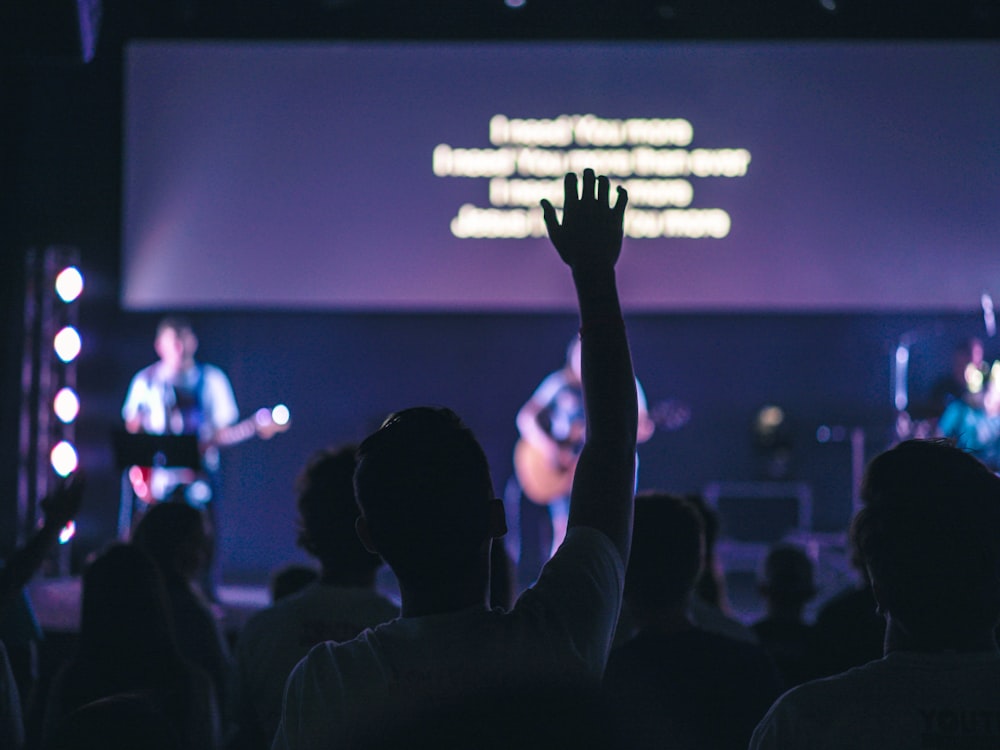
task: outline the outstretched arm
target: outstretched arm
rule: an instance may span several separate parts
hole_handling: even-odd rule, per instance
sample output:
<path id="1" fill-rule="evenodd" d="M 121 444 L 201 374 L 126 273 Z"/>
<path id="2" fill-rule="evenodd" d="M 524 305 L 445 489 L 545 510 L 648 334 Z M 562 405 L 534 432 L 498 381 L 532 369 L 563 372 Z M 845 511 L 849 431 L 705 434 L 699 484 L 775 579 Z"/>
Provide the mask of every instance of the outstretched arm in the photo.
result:
<path id="1" fill-rule="evenodd" d="M 60 532 L 77 514 L 80 507 L 84 485 L 82 476 L 79 472 L 61 481 L 54 490 L 39 502 L 45 518 L 43 526 L 35 532 L 25 545 L 11 554 L 0 574 L 0 615 L 4 611 L 12 598 L 26 585 L 41 566 L 47 554 L 57 539 Z"/>
<path id="2" fill-rule="evenodd" d="M 580 195 L 576 174 L 566 175 L 564 212 L 561 225 L 550 202 L 541 202 L 549 235 L 561 258 L 571 269 L 579 304 L 582 351 L 581 363 L 587 436 L 575 473 L 568 527 L 588 526 L 606 533 L 627 561 L 631 537 L 637 426 L 637 397 L 630 353 L 616 285 L 615 267 L 621 248 L 627 193 L 620 187 L 614 207 L 609 205 L 609 180 L 588 169 L 583 172 Z"/>

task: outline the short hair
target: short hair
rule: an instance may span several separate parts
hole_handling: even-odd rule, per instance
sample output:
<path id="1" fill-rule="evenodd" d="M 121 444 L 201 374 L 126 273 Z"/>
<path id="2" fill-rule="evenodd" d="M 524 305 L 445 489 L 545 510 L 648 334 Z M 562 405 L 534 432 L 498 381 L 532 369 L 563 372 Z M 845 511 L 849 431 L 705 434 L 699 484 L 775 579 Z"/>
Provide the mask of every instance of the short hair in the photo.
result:
<path id="1" fill-rule="evenodd" d="M 188 318 L 178 315 L 170 315 L 162 318 L 159 322 L 156 329 L 156 336 L 158 337 L 166 330 L 172 330 L 176 332 L 189 331 L 193 332 L 194 330 L 192 323 Z"/>
<path id="2" fill-rule="evenodd" d="M 772 546 L 769 550 L 762 567 L 759 583 L 771 601 L 797 605 L 801 605 L 813 598 L 817 592 L 814 580 L 814 568 L 811 560 L 802 548 L 796 545 L 787 543 L 779 543 Z"/>
<path id="3" fill-rule="evenodd" d="M 358 449 L 355 485 L 357 500 L 373 542 L 398 577 L 429 574 L 451 569 L 457 561 L 468 559 L 489 536 L 490 502 L 494 496 L 488 463 L 482 448 L 470 429 L 448 408 L 416 407 L 391 414 L 379 429 L 363 441 Z"/>
<path id="4" fill-rule="evenodd" d="M 204 515 L 202 511 L 182 501 L 171 500 L 154 504 L 142 517 L 136 527 L 132 537 L 133 543 L 144 550 L 160 568 L 167 578 L 177 572 L 175 564 L 176 555 L 181 546 L 194 540 L 196 534 L 200 534 L 202 543 L 207 545 Z"/>
<path id="5" fill-rule="evenodd" d="M 350 445 L 335 449 L 325 449 L 313 455 L 296 481 L 299 528 L 298 545 L 321 562 L 326 571 L 333 571 L 366 573 L 376 570 L 381 564 L 381 558 L 366 549 L 357 535 L 355 527 L 359 512 L 355 497 L 353 478 L 356 465 L 356 446 Z"/>
<path id="6" fill-rule="evenodd" d="M 853 520 L 850 536 L 858 557 L 879 589 L 880 605 L 912 630 L 928 635 L 964 629 L 993 628 L 1000 619 L 1000 479 L 978 460 L 944 440 L 908 440 L 874 458 L 868 467 L 862 485 L 863 507 Z"/>
<path id="7" fill-rule="evenodd" d="M 626 574 L 625 593 L 633 607 L 647 611 L 674 607 L 683 603 L 692 593 L 704 561 L 704 521 L 696 506 L 685 498 L 662 492 L 644 492 L 636 497 L 631 554 Z"/>

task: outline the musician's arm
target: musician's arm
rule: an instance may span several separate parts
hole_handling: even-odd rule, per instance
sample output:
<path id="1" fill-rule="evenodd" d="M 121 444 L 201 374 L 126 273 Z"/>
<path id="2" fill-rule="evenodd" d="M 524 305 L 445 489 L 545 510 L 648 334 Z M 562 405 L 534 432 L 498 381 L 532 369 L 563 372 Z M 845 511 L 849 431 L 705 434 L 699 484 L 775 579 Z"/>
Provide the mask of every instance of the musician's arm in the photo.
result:
<path id="1" fill-rule="evenodd" d="M 560 456 L 561 447 L 541 425 L 539 421 L 539 415 L 549 404 L 554 397 L 559 387 L 556 381 L 556 375 L 549 375 L 542 383 L 518 412 L 516 419 L 516 425 L 521 438 L 535 447 L 553 462 L 557 462 Z"/>

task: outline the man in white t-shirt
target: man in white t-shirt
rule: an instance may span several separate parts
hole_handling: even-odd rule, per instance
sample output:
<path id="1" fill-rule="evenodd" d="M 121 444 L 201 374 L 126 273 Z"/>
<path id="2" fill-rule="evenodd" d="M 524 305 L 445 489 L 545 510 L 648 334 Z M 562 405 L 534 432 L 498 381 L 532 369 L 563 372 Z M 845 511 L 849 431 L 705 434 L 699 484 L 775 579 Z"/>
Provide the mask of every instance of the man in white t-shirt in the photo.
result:
<path id="1" fill-rule="evenodd" d="M 862 490 L 864 505 L 852 523 L 851 539 L 870 576 L 877 605 L 886 622 L 885 657 L 829 678 L 806 683 L 780 697 L 754 732 L 751 749 L 898 748 L 953 748 L 962 750 L 1000 747 L 1000 658 L 994 634 L 1000 615 L 1000 479 L 973 457 L 943 441 L 904 441 L 876 458 L 868 467 Z"/>
<path id="2" fill-rule="evenodd" d="M 549 696 L 599 686 L 618 614 L 630 541 L 637 418 L 636 389 L 613 269 L 620 253 L 626 197 L 622 189 L 613 208 L 609 206 L 609 181 L 586 169 L 578 196 L 576 175 L 566 176 L 564 214 L 560 224 L 552 205 L 543 201 L 544 217 L 553 243 L 571 270 L 580 305 L 583 383 L 589 433 L 576 470 L 566 541 L 544 569 L 536 585 L 524 593 L 510 612 L 487 608 L 491 541 L 505 533 L 503 502 L 495 498 L 487 460 L 471 431 L 450 410 L 422 407 L 396 413 L 360 445 L 355 483 L 361 514 L 357 528 L 366 545 L 380 553 L 399 579 L 403 616 L 343 644 L 321 643 L 296 667 L 287 683 L 281 721 L 273 746 L 277 750 L 314 748 L 392 746 L 406 739 L 414 746 L 435 732 L 435 717 L 454 729 L 453 719 L 543 689 Z M 477 731 L 498 732 L 506 728 L 496 722 Z M 477 746 L 479 738 L 469 735 L 464 746 Z M 511 719 L 499 710 L 497 722 Z"/>

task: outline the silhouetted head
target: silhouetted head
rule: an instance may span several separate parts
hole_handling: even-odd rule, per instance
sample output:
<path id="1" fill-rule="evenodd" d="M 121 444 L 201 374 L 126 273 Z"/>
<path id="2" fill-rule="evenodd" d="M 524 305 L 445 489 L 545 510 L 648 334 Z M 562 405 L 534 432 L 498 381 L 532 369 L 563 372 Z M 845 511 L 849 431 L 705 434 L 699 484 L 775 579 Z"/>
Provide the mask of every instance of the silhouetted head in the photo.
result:
<path id="1" fill-rule="evenodd" d="M 355 483 L 357 498 L 371 542 L 401 580 L 428 580 L 430 576 L 448 575 L 456 566 L 469 563 L 485 550 L 485 542 L 496 532 L 491 523 L 495 497 L 486 456 L 474 435 L 451 410 L 443 408 L 417 407 L 394 413 L 359 446 Z"/>
<path id="2" fill-rule="evenodd" d="M 174 654 L 175 648 L 170 616 L 162 579 L 157 566 L 144 551 L 132 545 L 116 543 L 110 546 L 90 563 L 83 574 L 80 643 L 80 654 L 113 665 L 126 667 L 142 655 Z"/>
<path id="3" fill-rule="evenodd" d="M 145 550 L 166 575 L 179 575 L 188 580 L 193 579 L 207 562 L 208 540 L 203 515 L 201 511 L 183 502 L 171 501 L 156 504 L 148 510 L 136 527 L 132 540 L 138 546 Z"/>
<path id="4" fill-rule="evenodd" d="M 626 574 L 625 595 L 637 613 L 669 610 L 683 605 L 688 601 L 704 563 L 704 523 L 698 509 L 686 499 L 666 493 L 648 492 L 636 496 L 631 554 Z"/>
<path id="5" fill-rule="evenodd" d="M 356 464 L 356 446 L 346 446 L 339 449 L 321 451 L 313 456 L 297 480 L 299 523 L 300 533 L 297 541 L 301 547 L 320 561 L 327 576 L 371 575 L 381 564 L 381 559 L 363 546 L 356 532 L 356 522 L 359 515 L 353 480 Z"/>
<path id="6" fill-rule="evenodd" d="M 813 578 L 813 563 L 803 550 L 797 546 L 789 544 L 777 544 L 770 549 L 765 559 L 758 583 L 760 593 L 775 605 L 802 606 L 816 595 L 816 589 Z"/>
<path id="7" fill-rule="evenodd" d="M 852 523 L 851 536 L 858 556 L 868 570 L 882 611 L 887 612 L 908 632 L 928 641 L 946 641 L 956 634 L 991 631 L 1000 619 L 1000 481 L 982 463 L 944 440 L 910 440 L 878 456 L 868 466 L 862 487 L 863 506 Z"/>

